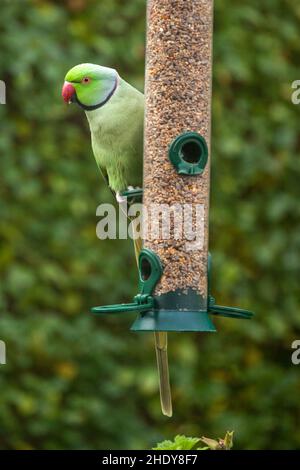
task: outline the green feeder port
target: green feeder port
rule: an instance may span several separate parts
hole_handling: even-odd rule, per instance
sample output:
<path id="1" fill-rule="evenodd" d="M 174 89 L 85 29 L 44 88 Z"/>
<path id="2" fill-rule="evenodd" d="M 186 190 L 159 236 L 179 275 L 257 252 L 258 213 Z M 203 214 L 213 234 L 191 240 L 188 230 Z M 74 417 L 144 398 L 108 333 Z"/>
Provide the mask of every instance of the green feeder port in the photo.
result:
<path id="1" fill-rule="evenodd" d="M 218 306 L 210 293 L 211 265 L 211 255 L 209 255 L 208 262 L 208 302 L 205 303 L 202 297 L 192 289 L 185 292 L 179 290 L 158 296 L 153 296 L 153 291 L 163 272 L 163 268 L 159 258 L 155 253 L 148 249 L 144 248 L 139 255 L 139 292 L 134 298 L 132 303 L 110 305 L 91 308 L 92 313 L 97 315 L 136 312 L 140 313 L 130 329 L 133 331 L 160 331 L 201 332 L 215 332 L 216 329 L 211 320 L 210 315 L 242 319 L 251 319 L 253 313 L 249 311 L 233 307 Z"/>
<path id="2" fill-rule="evenodd" d="M 198 175 L 203 173 L 208 159 L 208 147 L 205 138 L 196 132 L 186 132 L 179 135 L 171 142 L 169 149 L 169 159 L 179 174 L 186 175 Z"/>

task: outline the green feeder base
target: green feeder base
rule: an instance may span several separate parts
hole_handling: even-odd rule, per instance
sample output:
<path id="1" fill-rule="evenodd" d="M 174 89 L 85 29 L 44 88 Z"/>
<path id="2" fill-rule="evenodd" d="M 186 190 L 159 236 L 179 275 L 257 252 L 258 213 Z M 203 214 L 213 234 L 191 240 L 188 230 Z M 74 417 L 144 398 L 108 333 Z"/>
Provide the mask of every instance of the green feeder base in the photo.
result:
<path id="1" fill-rule="evenodd" d="M 185 290 L 187 291 L 178 290 L 157 296 L 153 297 L 153 306 L 140 312 L 138 317 L 130 329 L 133 331 L 173 331 L 190 332 L 195 331 L 200 332 L 215 332 L 216 330 L 207 312 L 207 301 L 204 300 L 201 295 L 192 289 Z"/>
<path id="2" fill-rule="evenodd" d="M 132 331 L 165 331 L 172 332 L 170 331 L 191 332 L 216 332 L 216 329 L 211 320 L 207 312 L 191 311 L 165 310 L 151 310 L 140 313 L 139 317 L 136 319 L 131 328 Z"/>

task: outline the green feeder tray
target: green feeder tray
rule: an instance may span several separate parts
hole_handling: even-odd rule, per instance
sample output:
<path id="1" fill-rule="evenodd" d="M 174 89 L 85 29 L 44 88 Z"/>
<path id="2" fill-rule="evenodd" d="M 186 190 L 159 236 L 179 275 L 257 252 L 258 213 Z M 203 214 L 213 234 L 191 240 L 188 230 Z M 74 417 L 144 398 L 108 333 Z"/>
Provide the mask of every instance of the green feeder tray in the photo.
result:
<path id="1" fill-rule="evenodd" d="M 139 315 L 131 327 L 131 331 L 150 331 L 215 332 L 216 329 L 211 320 L 210 315 L 221 316 L 230 318 L 249 319 L 253 316 L 252 312 L 238 308 L 221 306 L 216 305 L 214 299 L 210 294 L 211 262 L 211 257 L 209 254 L 208 263 L 208 302 L 198 293 L 191 289 L 184 291 L 179 290 L 158 296 L 152 296 L 154 289 L 162 274 L 163 270 L 159 257 L 155 253 L 148 249 L 144 248 L 139 255 L 139 292 L 134 298 L 132 303 L 93 307 L 91 310 L 93 314 L 97 315 L 134 312 L 139 312 Z"/>

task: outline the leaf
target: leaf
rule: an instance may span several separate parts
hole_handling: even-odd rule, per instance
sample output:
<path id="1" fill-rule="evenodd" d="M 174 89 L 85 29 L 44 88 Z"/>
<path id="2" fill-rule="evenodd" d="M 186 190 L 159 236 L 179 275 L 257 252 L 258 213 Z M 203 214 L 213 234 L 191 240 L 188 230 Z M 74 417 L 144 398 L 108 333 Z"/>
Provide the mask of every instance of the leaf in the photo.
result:
<path id="1" fill-rule="evenodd" d="M 166 440 L 161 442 L 156 445 L 158 446 L 152 449 L 154 450 L 190 450 L 194 449 L 197 444 L 198 444 L 200 440 L 199 438 L 187 437 L 183 435 L 177 435 L 174 440 L 175 441 Z"/>

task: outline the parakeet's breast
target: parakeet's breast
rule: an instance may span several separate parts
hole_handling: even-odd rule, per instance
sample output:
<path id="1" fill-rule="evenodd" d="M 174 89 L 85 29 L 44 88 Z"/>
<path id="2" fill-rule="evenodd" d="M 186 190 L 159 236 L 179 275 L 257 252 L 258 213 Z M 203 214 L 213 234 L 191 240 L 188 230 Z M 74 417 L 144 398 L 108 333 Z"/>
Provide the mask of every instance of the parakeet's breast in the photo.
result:
<path id="1" fill-rule="evenodd" d="M 90 127 L 92 140 L 92 146 L 95 158 L 99 167 L 107 173 L 110 187 L 115 191 L 119 192 L 125 189 L 129 186 L 142 186 L 143 137 L 144 105 L 144 98 L 142 93 L 132 87 L 121 79 L 117 89 L 115 93 L 109 101 L 102 107 L 93 111 L 86 112 Z"/>

